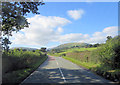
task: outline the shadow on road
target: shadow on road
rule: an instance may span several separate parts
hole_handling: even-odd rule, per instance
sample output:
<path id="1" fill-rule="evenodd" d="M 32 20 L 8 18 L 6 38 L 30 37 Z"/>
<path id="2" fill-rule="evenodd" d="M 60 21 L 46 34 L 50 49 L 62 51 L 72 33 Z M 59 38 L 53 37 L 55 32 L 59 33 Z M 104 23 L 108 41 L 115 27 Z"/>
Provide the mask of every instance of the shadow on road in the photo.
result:
<path id="1" fill-rule="evenodd" d="M 84 69 L 67 69 L 63 67 L 56 67 L 56 64 L 52 62 L 54 62 L 55 61 L 53 57 L 49 57 L 44 63 L 26 79 L 23 81 L 21 85 L 26 85 L 31 84 L 31 85 L 35 84 L 36 85 L 36 84 L 41 85 L 60 85 L 58 84 L 67 85 L 113 85 L 113 83 L 110 83 L 110 81 L 104 79 L 99 76 L 96 75 L 92 73 L 91 72 Z M 60 68 L 62 72 L 62 73 L 61 75 Z"/>
<path id="2" fill-rule="evenodd" d="M 61 69 L 65 78 L 66 82 L 64 82 L 64 80 L 59 70 L 59 68 L 55 68 L 57 69 L 39 69 L 34 72 L 24 83 L 104 83 L 102 84 L 106 83 L 110 83 L 106 81 L 101 78 L 100 78 L 96 76 L 93 76 L 95 75 L 88 72 L 86 73 L 85 71 L 75 70 L 70 70 L 62 68 Z"/>

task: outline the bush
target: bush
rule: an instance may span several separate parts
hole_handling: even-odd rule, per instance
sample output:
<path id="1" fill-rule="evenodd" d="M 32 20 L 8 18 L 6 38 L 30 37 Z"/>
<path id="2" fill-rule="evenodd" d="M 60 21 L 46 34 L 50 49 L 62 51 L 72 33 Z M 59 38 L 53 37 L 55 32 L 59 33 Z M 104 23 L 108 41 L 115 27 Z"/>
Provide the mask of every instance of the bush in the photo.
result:
<path id="1" fill-rule="evenodd" d="M 60 55 L 62 56 L 66 56 L 65 52 L 64 54 Z"/>
<path id="2" fill-rule="evenodd" d="M 41 58 L 41 57 L 46 56 L 39 51 L 34 51 L 36 52 L 30 51 L 23 51 L 22 49 L 18 50 L 19 49 L 15 49 L 13 50 L 9 50 L 8 54 L 7 52 L 3 52 L 5 53 L 1 56 L 4 58 L 8 58 L 7 59 L 7 61 L 3 61 L 5 62 L 9 62 L 8 63 L 3 63 L 3 65 L 8 64 L 8 65 L 11 64 L 13 64 L 9 66 L 10 70 L 4 70 L 4 72 L 15 71 L 16 70 L 28 68 L 32 68 L 34 64 L 40 60 Z M 9 61 L 8 60 L 9 59 Z"/>
<path id="3" fill-rule="evenodd" d="M 103 45 L 97 49 L 97 52 L 100 57 L 101 61 L 104 65 L 107 65 L 113 68 L 113 69 L 118 68 L 120 68 L 120 36 L 116 36 L 115 38 L 111 39 L 108 41 L 105 42 L 107 43 Z"/>
<path id="4" fill-rule="evenodd" d="M 31 51 L 26 51 L 14 49 L 15 50 L 9 50 L 8 54 L 7 52 L 4 52 L 4 53 L 2 57 L 3 61 L 2 60 L 3 67 L 2 71 L 4 74 L 2 77 L 2 84 L 5 85 L 10 84 L 14 85 L 18 85 L 20 83 L 37 68 L 38 68 L 38 66 L 42 64 L 47 58 L 47 56 L 44 56 L 46 55 L 38 50 L 34 51 L 35 52 Z"/>

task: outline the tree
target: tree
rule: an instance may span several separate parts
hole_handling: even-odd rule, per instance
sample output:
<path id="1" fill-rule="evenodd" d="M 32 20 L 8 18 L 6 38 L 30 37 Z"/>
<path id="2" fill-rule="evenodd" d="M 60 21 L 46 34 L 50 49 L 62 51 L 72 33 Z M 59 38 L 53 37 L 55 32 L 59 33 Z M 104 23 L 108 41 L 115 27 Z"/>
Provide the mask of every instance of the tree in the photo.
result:
<path id="1" fill-rule="evenodd" d="M 120 36 L 117 36 L 113 38 L 108 41 L 99 48 L 97 50 L 99 57 L 100 55 L 100 59 L 102 63 L 102 64 L 106 66 L 107 65 L 113 68 L 114 69 L 118 68 L 116 69 L 120 68 Z"/>
<path id="2" fill-rule="evenodd" d="M 92 47 L 94 45 L 90 44 L 89 43 L 88 47 Z"/>
<path id="3" fill-rule="evenodd" d="M 2 30 L 1 30 L 3 34 L 3 36 L 5 36 L 4 40 L 3 38 L 2 41 L 3 39 L 3 44 L 6 50 L 7 48 L 7 51 L 9 47 L 8 46 L 9 43 L 10 45 L 9 40 L 9 36 L 12 36 L 12 32 L 16 31 L 17 32 L 22 29 L 24 29 L 24 27 L 29 27 L 29 24 L 25 16 L 27 16 L 28 13 L 32 12 L 34 14 L 40 14 L 38 11 L 38 7 L 39 5 L 43 5 L 44 4 L 41 0 L 41 2 L 2 2 Z M 5 44 L 4 42 L 6 42 L 6 40 L 9 41 Z"/>
<path id="4" fill-rule="evenodd" d="M 7 45 L 12 43 L 9 41 L 10 40 L 5 37 L 2 41 L 3 48 L 5 51 L 5 48 L 7 52 L 9 48 L 9 46 Z"/>
<path id="5" fill-rule="evenodd" d="M 42 47 L 41 50 L 42 52 L 46 52 L 46 48 L 44 47 Z"/>
<path id="6" fill-rule="evenodd" d="M 112 39 L 112 37 L 111 36 L 107 36 L 107 40 L 105 41 L 108 41 Z"/>
<path id="7" fill-rule="evenodd" d="M 94 44 L 93 47 L 97 47 L 101 44 L 98 43 L 96 44 Z"/>

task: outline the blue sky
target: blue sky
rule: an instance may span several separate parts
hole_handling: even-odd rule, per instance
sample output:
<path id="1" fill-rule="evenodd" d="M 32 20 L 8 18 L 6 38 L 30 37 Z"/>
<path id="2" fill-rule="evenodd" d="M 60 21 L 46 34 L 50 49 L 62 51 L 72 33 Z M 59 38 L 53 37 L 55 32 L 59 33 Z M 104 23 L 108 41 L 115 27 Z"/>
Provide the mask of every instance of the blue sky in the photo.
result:
<path id="1" fill-rule="evenodd" d="M 40 15 L 30 14 L 29 13 L 27 17 L 29 22 L 31 23 L 30 28 L 26 28 L 17 34 L 15 32 L 12 38 L 13 44 L 12 43 L 11 47 L 32 47 L 39 48 L 44 46 L 45 47 L 53 47 L 61 44 L 73 42 L 82 42 L 94 44 L 95 43 L 101 43 L 105 42 L 106 38 L 107 35 L 113 36 L 113 37 L 117 35 L 118 17 L 118 3 L 116 2 L 94 2 L 90 3 L 86 2 L 46 2 L 44 6 L 40 6 L 39 9 Z"/>

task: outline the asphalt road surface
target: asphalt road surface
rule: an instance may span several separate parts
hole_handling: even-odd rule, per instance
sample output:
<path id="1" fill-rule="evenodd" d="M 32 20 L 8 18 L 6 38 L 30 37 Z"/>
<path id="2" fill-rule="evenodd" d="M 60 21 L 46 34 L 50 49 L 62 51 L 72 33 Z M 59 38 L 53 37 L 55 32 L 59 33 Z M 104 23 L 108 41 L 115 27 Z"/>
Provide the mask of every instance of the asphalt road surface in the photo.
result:
<path id="1" fill-rule="evenodd" d="M 47 60 L 35 71 L 20 84 L 31 83 L 111 83 L 110 81 L 103 78 L 91 72 L 80 67 L 75 64 L 74 64 L 71 62 L 60 57 L 57 57 L 49 56 Z"/>

